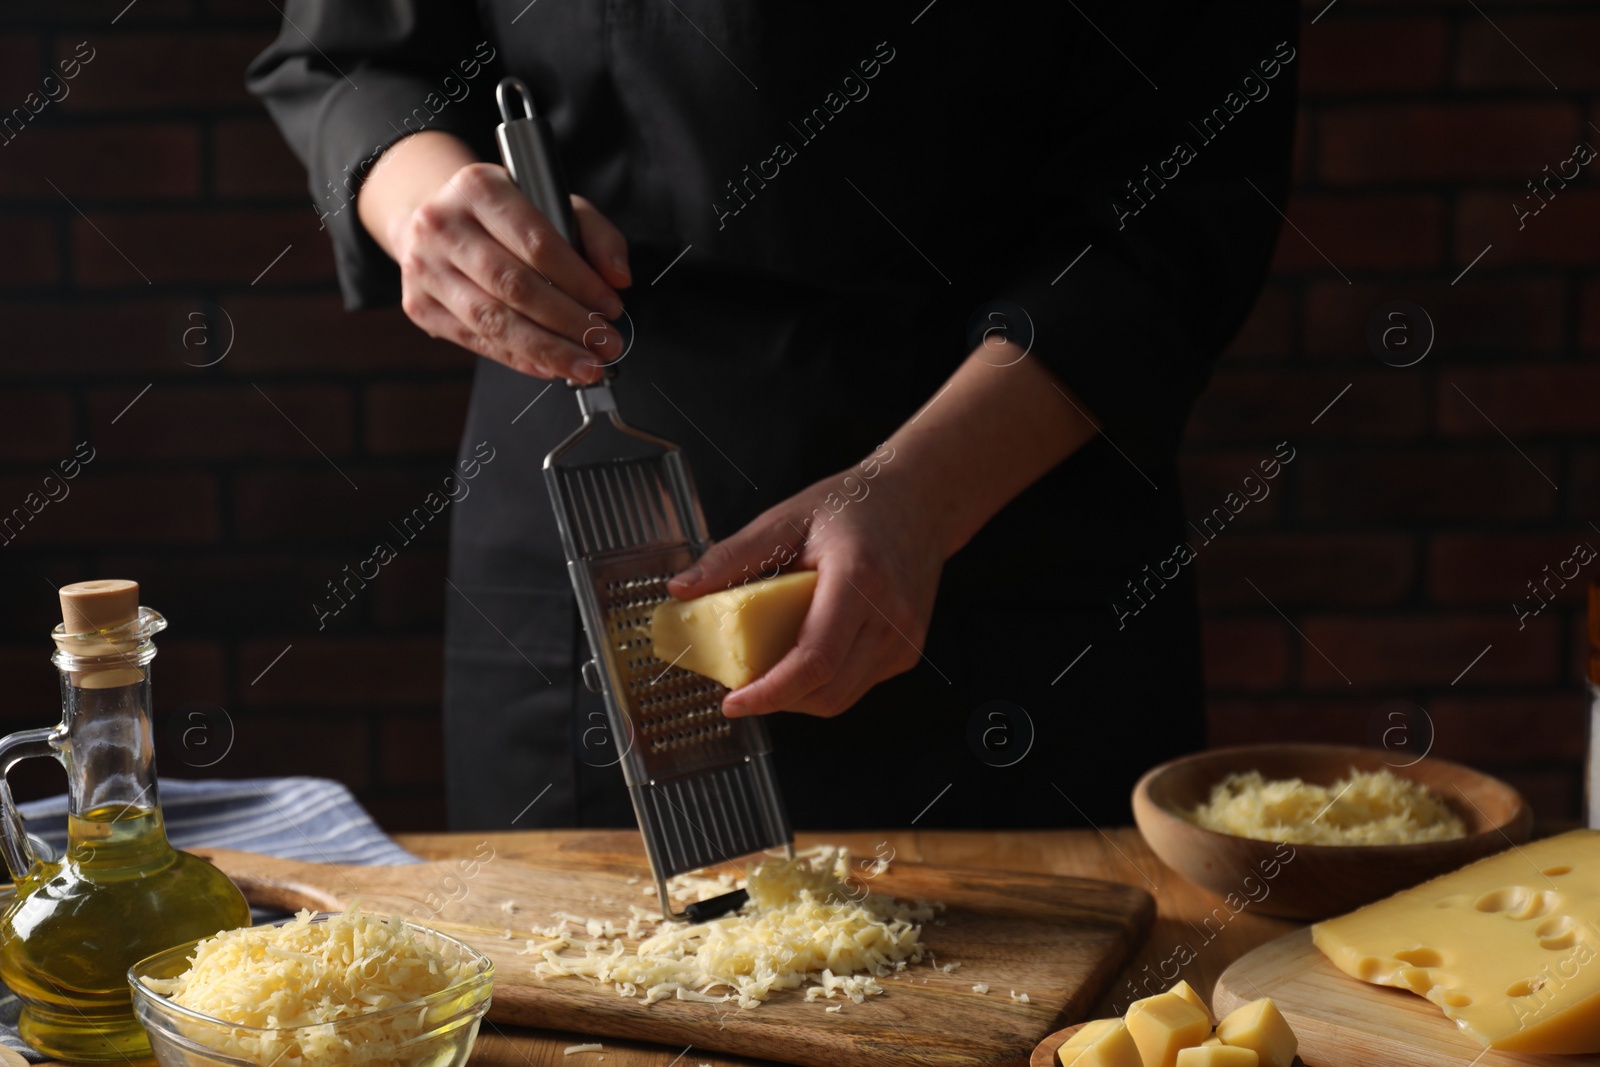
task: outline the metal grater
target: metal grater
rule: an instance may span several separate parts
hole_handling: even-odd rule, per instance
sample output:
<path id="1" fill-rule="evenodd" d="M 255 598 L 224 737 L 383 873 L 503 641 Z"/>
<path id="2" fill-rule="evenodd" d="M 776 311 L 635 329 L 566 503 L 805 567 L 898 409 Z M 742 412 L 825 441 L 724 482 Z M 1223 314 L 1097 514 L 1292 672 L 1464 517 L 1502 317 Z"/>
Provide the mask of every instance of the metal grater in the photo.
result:
<path id="1" fill-rule="evenodd" d="M 758 718 L 727 719 L 720 710 L 725 686 L 654 658 L 648 628 L 653 607 L 670 599 L 665 582 L 701 556 L 710 541 L 690 471 L 679 446 L 624 424 L 618 413 L 608 377 L 593 385 L 573 384 L 583 424 L 544 459 L 544 470 L 592 658 L 581 667 L 585 686 L 604 697 L 613 738 L 623 750 L 621 761 L 664 913 L 698 922 L 736 908 L 746 899 L 742 890 L 673 911 L 665 881 L 667 877 L 782 845 L 792 858 L 792 835 L 773 771 L 770 741 Z M 535 112 L 530 93 L 520 79 L 506 78 L 496 90 L 503 123 L 496 129 L 502 155 L 513 180 L 575 247 L 581 247 L 547 125 Z M 522 114 L 513 116 L 511 93 L 520 99 Z"/>

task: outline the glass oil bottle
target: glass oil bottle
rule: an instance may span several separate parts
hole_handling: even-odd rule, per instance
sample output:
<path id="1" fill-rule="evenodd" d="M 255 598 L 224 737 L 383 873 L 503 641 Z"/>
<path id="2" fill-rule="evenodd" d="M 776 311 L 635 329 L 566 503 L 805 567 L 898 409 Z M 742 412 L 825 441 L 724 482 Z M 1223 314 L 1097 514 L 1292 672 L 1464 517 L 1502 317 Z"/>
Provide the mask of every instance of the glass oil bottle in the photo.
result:
<path id="1" fill-rule="evenodd" d="M 150 954 L 251 921 L 245 898 L 223 873 L 204 861 L 174 849 L 167 840 L 158 798 L 151 720 L 150 666 L 156 651 L 151 638 L 167 626 L 161 615 L 138 605 L 138 585 L 124 581 L 90 581 L 61 588 L 63 623 L 52 631 L 63 699 L 62 720 L 56 727 L 24 731 L 0 739 L 0 767 L 34 756 L 50 756 L 64 764 L 68 782 L 68 844 L 60 861 L 43 861 L 31 849 L 9 787 L 0 777 L 0 849 L 16 883 L 16 896 L 0 916 L 0 980 L 21 999 L 20 1032 L 28 1043 L 51 1058 L 83 1062 L 138 1060 L 151 1055 L 147 1037 L 132 1013 L 126 973 L 130 965 Z"/>

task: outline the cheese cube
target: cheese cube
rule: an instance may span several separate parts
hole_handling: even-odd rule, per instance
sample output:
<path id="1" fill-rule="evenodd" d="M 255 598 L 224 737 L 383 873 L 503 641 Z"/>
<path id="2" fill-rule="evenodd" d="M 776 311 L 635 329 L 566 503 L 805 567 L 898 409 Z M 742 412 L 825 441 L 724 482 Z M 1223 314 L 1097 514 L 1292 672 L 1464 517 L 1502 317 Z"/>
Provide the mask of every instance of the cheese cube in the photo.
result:
<path id="1" fill-rule="evenodd" d="M 731 689 L 741 688 L 763 675 L 794 647 L 815 589 L 817 574 L 813 571 L 785 573 L 769 580 L 756 581 L 687 601 L 668 601 L 656 606 L 649 624 L 654 657 L 664 663 L 673 664 L 716 680 Z"/>
<path id="2" fill-rule="evenodd" d="M 1237 1008 L 1218 1024 L 1216 1034 L 1224 1045 L 1253 1050 L 1258 1056 L 1261 1067 L 1291 1067 L 1298 1049 L 1298 1041 L 1291 1028 L 1270 998 L 1261 998 Z"/>
<path id="3" fill-rule="evenodd" d="M 1211 1023 L 1206 1013 L 1176 993 L 1169 991 L 1144 1000 L 1137 1011 L 1130 1010 L 1126 1017 L 1126 1024 L 1139 1050 L 1143 1067 L 1175 1067 L 1178 1050 L 1199 1045 L 1211 1033 Z"/>
<path id="4" fill-rule="evenodd" d="M 1204 1000 L 1199 995 L 1185 980 L 1179 980 L 1162 994 L 1157 995 L 1175 994 L 1199 1009 L 1209 1020 L 1211 1016 L 1210 1011 Z M 1133 1002 L 1126 1009 L 1125 1014 L 1131 1014 L 1141 1009 L 1143 1005 L 1153 998 L 1144 998 Z"/>
<path id="5" fill-rule="evenodd" d="M 1258 1067 L 1259 1061 L 1257 1053 L 1249 1048 L 1207 1044 L 1200 1046 L 1183 1049 L 1178 1054 L 1176 1062 L 1177 1067 Z"/>
<path id="6" fill-rule="evenodd" d="M 1404 989 L 1429 999 L 1465 1031 L 1492 1048 L 1523 1053 L 1593 1054 L 1600 1051 L 1600 967 L 1593 962 L 1600 953 L 1600 831 L 1579 830 L 1513 848 L 1313 927 L 1313 941 L 1337 968 L 1362 981 Z"/>
<path id="7" fill-rule="evenodd" d="M 1058 1049 L 1057 1058 L 1062 1067 L 1142 1067 L 1139 1052 L 1122 1019 L 1098 1019 L 1087 1023 L 1073 1035 Z"/>

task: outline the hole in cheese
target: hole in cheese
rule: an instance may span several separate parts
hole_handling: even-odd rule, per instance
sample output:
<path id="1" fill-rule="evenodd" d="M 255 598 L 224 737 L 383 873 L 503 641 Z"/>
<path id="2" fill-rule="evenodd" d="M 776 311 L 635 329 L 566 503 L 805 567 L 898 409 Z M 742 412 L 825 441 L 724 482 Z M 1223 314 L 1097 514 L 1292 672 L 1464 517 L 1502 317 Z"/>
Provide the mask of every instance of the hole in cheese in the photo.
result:
<path id="1" fill-rule="evenodd" d="M 1398 983 L 1405 988 L 1420 996 L 1425 996 L 1435 985 L 1431 972 L 1425 969 L 1414 967 L 1405 967 L 1398 973 Z"/>
<path id="2" fill-rule="evenodd" d="M 1544 987 L 1546 981 L 1541 977 L 1535 977 L 1530 979 L 1523 979 L 1512 983 L 1505 991 L 1507 996 L 1518 998 L 1530 996 L 1536 993 Z"/>
<path id="3" fill-rule="evenodd" d="M 1539 943 L 1542 948 L 1553 951 L 1563 951 L 1573 947 L 1578 943 L 1577 931 L 1569 931 L 1549 938 L 1541 938 Z"/>
<path id="4" fill-rule="evenodd" d="M 1539 917 L 1551 911 L 1558 903 L 1558 895 L 1552 891 L 1535 890 L 1525 886 L 1512 886 L 1494 890 L 1481 896 L 1473 905 L 1480 912 L 1504 912 L 1509 919 L 1525 920 Z"/>
<path id="5" fill-rule="evenodd" d="M 1541 947 L 1548 950 L 1559 951 L 1574 947 L 1578 941 L 1577 923 L 1570 915 L 1561 915 L 1542 922 L 1535 931 Z"/>
<path id="6" fill-rule="evenodd" d="M 1468 995 L 1453 991 L 1443 994 L 1443 1000 L 1446 1005 L 1458 1008 L 1470 1006 L 1472 1003 L 1472 998 Z"/>
<path id="7" fill-rule="evenodd" d="M 1417 967 L 1427 968 L 1441 966 L 1444 959 L 1438 951 L 1425 947 L 1419 947 L 1412 949 L 1404 950 L 1394 953 L 1394 958 Z"/>
<path id="8" fill-rule="evenodd" d="M 1556 877 L 1569 873 L 1574 869 L 1569 865 L 1558 865 L 1542 870 L 1541 873 L 1548 877 Z"/>

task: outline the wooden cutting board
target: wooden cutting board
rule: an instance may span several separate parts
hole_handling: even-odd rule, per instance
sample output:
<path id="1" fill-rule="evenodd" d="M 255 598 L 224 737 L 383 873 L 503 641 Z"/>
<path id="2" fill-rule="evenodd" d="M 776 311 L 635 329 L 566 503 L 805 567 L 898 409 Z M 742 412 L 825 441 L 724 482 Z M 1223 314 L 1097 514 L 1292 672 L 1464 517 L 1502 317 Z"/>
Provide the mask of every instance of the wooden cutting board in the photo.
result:
<path id="1" fill-rule="evenodd" d="M 1219 977 L 1213 997 L 1213 1009 L 1218 1018 L 1245 1002 L 1270 995 L 1299 1037 L 1301 1058 L 1311 1067 L 1485 1067 L 1577 1067 L 1598 1062 L 1595 1057 L 1517 1054 L 1489 1050 L 1462 1032 L 1430 1002 L 1411 993 L 1361 982 L 1336 969 L 1313 944 L 1309 927 L 1268 943 L 1239 958 Z"/>
<path id="2" fill-rule="evenodd" d="M 546 867 L 490 856 L 393 868 L 309 864 L 226 850 L 198 850 L 228 874 L 255 905 L 337 911 L 356 899 L 371 912 L 402 916 L 457 936 L 490 956 L 496 967 L 491 1020 L 763 1057 L 817 1067 L 863 1062 L 894 1067 L 1024 1064 L 1038 1041 L 1058 1026 L 1079 1020 L 1149 929 L 1155 907 L 1149 895 L 1137 888 L 1089 879 L 896 863 L 866 884 L 872 893 L 944 901 L 949 910 L 924 928 L 923 939 L 939 964 L 960 962 L 956 972 L 939 972 L 929 961 L 910 967 L 901 977 L 882 980 L 887 992 L 860 1005 L 839 999 L 806 1003 L 798 992 L 781 992 L 756 1009 L 668 1000 L 647 1006 L 580 978 L 539 979 L 533 972 L 534 955 L 517 955 L 534 928 L 552 924 L 554 911 L 626 920 L 628 903 L 657 907 L 640 889 L 651 881 L 645 869 L 575 868 L 569 855 Z M 1029 1004 L 1013 1002 L 1011 991 L 1028 994 Z M 986 996 L 971 991 L 977 982 L 990 985 Z M 843 1003 L 837 1014 L 823 1008 Z"/>

